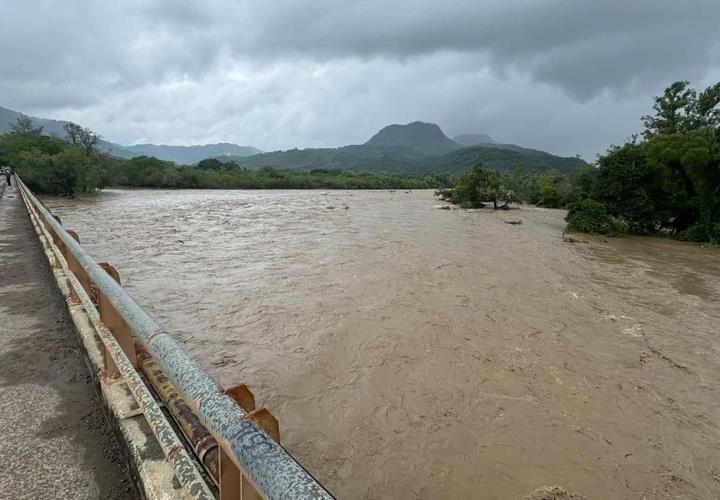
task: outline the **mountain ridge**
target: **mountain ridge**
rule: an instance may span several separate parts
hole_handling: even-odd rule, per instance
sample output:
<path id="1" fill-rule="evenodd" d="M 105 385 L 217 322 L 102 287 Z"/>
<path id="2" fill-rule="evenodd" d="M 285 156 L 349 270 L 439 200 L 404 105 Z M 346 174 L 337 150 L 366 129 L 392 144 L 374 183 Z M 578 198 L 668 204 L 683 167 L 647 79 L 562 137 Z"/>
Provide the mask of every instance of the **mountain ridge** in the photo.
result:
<path id="1" fill-rule="evenodd" d="M 200 145 L 175 146 L 160 144 L 138 144 L 126 146 L 111 142 L 103 139 L 99 146 L 102 151 L 121 158 L 129 159 L 139 156 L 154 156 L 159 159 L 182 164 L 194 164 L 206 158 L 216 156 L 249 156 L 263 152 L 251 146 L 245 146 L 224 142 Z M 28 115 L 0 106 L 0 133 L 8 132 L 19 117 L 28 116 L 36 127 L 42 126 L 45 134 L 65 138 L 66 134 L 63 128 L 69 121 L 40 118 Z"/>
<path id="2" fill-rule="evenodd" d="M 560 157 L 543 151 L 520 147 L 516 145 L 495 143 L 487 134 L 468 134 L 457 136 L 464 141 L 489 140 L 493 142 L 465 146 L 448 138 L 437 124 L 417 121 L 403 125 L 395 124 L 385 126 L 363 144 L 329 148 L 288 149 L 283 151 L 263 152 L 251 146 L 241 146 L 231 143 L 179 146 L 151 144 L 139 144 L 125 146 L 102 140 L 99 148 L 112 155 L 127 159 L 139 156 L 153 156 L 159 159 L 184 164 L 193 165 L 204 159 L 215 158 L 234 162 L 247 169 L 259 169 L 266 166 L 306 171 L 317 169 L 343 169 L 355 171 L 398 173 L 456 173 L 468 169 L 480 161 L 491 168 L 507 171 L 519 166 L 532 170 L 551 170 L 568 171 L 586 162 L 573 157 Z M 44 126 L 43 132 L 49 135 L 66 136 L 63 127 L 68 121 L 44 119 L 29 116 L 37 126 Z M 18 117 L 26 115 L 0 106 L 0 133 L 7 132 Z"/>

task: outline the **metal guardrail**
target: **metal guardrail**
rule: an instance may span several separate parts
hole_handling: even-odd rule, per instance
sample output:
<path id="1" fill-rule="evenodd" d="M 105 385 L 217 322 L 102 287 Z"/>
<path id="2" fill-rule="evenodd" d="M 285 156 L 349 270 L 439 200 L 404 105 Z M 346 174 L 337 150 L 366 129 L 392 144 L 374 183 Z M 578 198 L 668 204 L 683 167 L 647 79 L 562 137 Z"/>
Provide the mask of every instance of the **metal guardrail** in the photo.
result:
<path id="1" fill-rule="evenodd" d="M 218 482 L 221 500 L 257 498 L 257 494 L 268 499 L 333 499 L 332 495 L 325 489 L 276 442 L 210 375 L 186 353 L 182 346 L 130 297 L 114 278 L 89 255 L 76 240 L 16 176 L 23 194 L 43 223 L 65 258 L 78 283 L 88 296 L 97 296 L 100 321 L 114 336 L 124 353 L 125 360 L 106 350 L 106 375 L 119 376 L 126 363 L 137 369 L 136 344 L 150 355 L 182 395 L 219 444 L 219 477 Z"/>

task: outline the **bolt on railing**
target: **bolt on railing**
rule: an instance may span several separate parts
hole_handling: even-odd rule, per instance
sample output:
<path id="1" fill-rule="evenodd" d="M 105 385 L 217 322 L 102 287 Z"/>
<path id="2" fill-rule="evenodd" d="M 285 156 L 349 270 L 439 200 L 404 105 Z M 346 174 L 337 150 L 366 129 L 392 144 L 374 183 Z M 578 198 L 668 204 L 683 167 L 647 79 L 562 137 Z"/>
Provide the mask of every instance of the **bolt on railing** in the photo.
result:
<path id="1" fill-rule="evenodd" d="M 333 498 L 263 427 L 276 434 L 276 421 L 264 411 L 247 412 L 241 405 L 242 397 L 234 399 L 232 390 L 226 391 L 186 353 L 182 346 L 130 297 L 118 282 L 111 266 L 102 267 L 81 247 L 76 233 L 64 229 L 59 220 L 44 207 L 22 181 L 18 179 L 18 185 L 67 261 L 68 266 L 87 295 L 96 298 L 101 322 L 113 335 L 122 349 L 130 365 L 137 369 L 136 345 L 151 356 L 219 444 L 218 482 L 221 500 L 247 500 L 252 498 L 283 499 L 329 499 Z M 120 376 L 120 371 L 113 356 L 105 350 L 105 377 Z M 77 292 L 72 291 L 72 301 L 82 302 Z"/>

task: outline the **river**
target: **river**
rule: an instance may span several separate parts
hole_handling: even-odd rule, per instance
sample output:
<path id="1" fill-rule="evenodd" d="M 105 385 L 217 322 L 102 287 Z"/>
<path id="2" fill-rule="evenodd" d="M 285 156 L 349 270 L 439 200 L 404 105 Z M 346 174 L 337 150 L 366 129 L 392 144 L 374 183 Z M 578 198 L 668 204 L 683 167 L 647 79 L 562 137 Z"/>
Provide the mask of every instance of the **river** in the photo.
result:
<path id="1" fill-rule="evenodd" d="M 339 498 L 446 499 L 519 498 L 547 485 L 592 498 L 720 498 L 720 250 L 658 238 L 562 238 L 564 211 L 529 207 L 508 211 L 440 210 L 430 191 L 216 191 L 106 190 L 99 196 L 80 199 L 45 198 L 46 204 L 80 235 L 84 247 L 99 260 L 107 260 L 119 269 L 125 288 L 184 344 L 196 359 L 225 386 L 245 382 L 280 422 L 283 445 Z"/>

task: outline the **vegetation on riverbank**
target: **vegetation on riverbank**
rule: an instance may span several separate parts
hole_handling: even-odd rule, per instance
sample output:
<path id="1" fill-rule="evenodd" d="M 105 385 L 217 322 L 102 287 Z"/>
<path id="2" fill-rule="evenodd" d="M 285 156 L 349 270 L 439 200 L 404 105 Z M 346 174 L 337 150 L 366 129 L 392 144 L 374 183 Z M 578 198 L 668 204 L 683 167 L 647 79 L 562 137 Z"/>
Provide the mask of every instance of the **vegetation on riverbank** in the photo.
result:
<path id="1" fill-rule="evenodd" d="M 19 120 L 11 132 L 0 137 L 0 163 L 9 163 L 34 192 L 69 196 L 93 192 L 103 187 L 112 186 L 154 188 L 303 189 L 321 188 L 326 189 L 421 189 L 449 185 L 452 181 L 449 176 L 428 174 L 424 175 L 411 175 L 351 172 L 338 169 L 331 170 L 317 169 L 306 172 L 265 167 L 258 170 L 248 170 L 233 163 L 213 159 L 201 161 L 197 167 L 181 166 L 151 157 L 143 156 L 128 160 L 112 157 L 95 149 L 99 136 L 79 127 L 68 130 L 68 140 L 43 135 L 41 128 L 33 126 L 31 120 Z"/>
<path id="2" fill-rule="evenodd" d="M 699 92 L 690 87 L 688 82 L 682 81 L 671 84 L 662 95 L 654 98 L 653 113 L 642 118 L 644 126 L 642 138 L 636 136 L 621 146 L 612 146 L 598 159 L 596 176 L 589 190 L 582 195 L 602 205 L 614 222 L 613 227 L 634 234 L 670 234 L 684 240 L 708 242 L 720 245 L 720 82 Z M 580 230 L 575 221 L 581 218 L 605 217 L 593 207 L 578 204 L 571 206 L 568 216 L 568 230 Z"/>
<path id="3" fill-rule="evenodd" d="M 520 201 L 551 207 L 568 208 L 568 231 L 608 234 L 628 233 L 637 234 L 666 234 L 685 240 L 720 244 L 720 82 L 698 93 L 686 82 L 676 82 L 667 88 L 663 95 L 654 98 L 653 114 L 643 117 L 644 130 L 640 139 L 637 135 L 621 146 L 613 145 L 598 159 L 595 167 L 580 167 L 567 174 L 517 171 L 509 175 L 487 169 L 478 165 L 461 176 L 453 189 L 438 192 L 443 198 L 468 208 L 478 208 L 491 201 L 497 207 Z"/>

